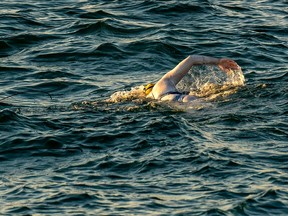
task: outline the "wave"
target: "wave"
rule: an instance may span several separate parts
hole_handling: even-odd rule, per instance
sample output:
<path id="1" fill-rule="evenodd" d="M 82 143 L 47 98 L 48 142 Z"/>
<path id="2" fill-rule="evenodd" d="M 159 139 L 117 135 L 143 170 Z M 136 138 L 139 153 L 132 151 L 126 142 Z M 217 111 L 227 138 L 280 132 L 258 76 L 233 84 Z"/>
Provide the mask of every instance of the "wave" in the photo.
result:
<path id="1" fill-rule="evenodd" d="M 162 5 L 156 6 L 156 5 L 152 8 L 148 9 L 147 12 L 154 13 L 158 15 L 163 15 L 170 16 L 170 15 L 182 13 L 184 11 L 191 13 L 200 13 L 208 11 L 206 9 L 207 4 L 203 3 L 199 5 L 194 4 L 184 3 L 176 2 L 178 3 L 173 2 L 172 4 L 170 3 L 169 5 L 169 3 L 164 6 Z"/>
<path id="2" fill-rule="evenodd" d="M 24 49 L 27 48 L 33 47 L 39 44 L 47 43 L 50 40 L 59 39 L 57 38 L 59 37 L 50 35 L 42 34 L 22 33 L 14 35 L 13 35 L 6 37 L 2 37 L 0 41 L 1 51 L 0 53 L 0 57 L 7 57 L 19 52 Z"/>
<path id="3" fill-rule="evenodd" d="M 72 72 L 67 72 L 58 70 L 54 70 L 48 69 L 44 71 L 37 71 L 27 74 L 23 75 L 18 78 L 22 79 L 26 79 L 30 78 L 30 79 L 34 78 L 38 80 L 38 79 L 43 80 L 49 80 L 65 78 L 70 79 L 81 79 L 81 76 L 76 74 L 70 73 Z M 27 70 L 29 71 L 28 68 Z M 16 69 L 17 71 L 17 68 Z"/>
<path id="4" fill-rule="evenodd" d="M 5 57 L 12 55 L 15 52 L 13 46 L 8 43 L 8 42 L 4 40 L 0 40 L 0 49 L 1 47 L 0 55 L 1 59 L 3 57 Z"/>
<path id="5" fill-rule="evenodd" d="M 281 198 L 281 192 L 276 189 L 270 188 L 272 189 L 267 189 L 264 191 L 259 192 L 254 195 L 247 196 L 244 200 L 235 205 L 230 209 L 225 211 L 229 212 L 233 212 L 239 214 L 249 214 L 252 212 L 257 214 L 270 214 L 270 210 L 268 209 L 274 209 L 274 214 L 277 214 L 277 211 L 279 214 L 283 213 L 283 209 L 285 209 L 285 205 L 282 200 L 281 202 L 280 196 Z M 272 202 L 273 201 L 267 202 L 267 200 L 268 200 L 275 200 Z M 279 212 L 276 210 L 279 209 Z"/>
<path id="6" fill-rule="evenodd" d="M 287 36 L 285 2 L 271 0 L 261 1 L 213 1 L 209 0 L 197 1 L 114 0 L 110 1 L 39 1 L 28 0 L 24 2 L 7 1 L 1 2 L 0 65 L 1 86 L 0 95 L 10 97 L 0 101 L 0 147 L 2 204 L 0 214 L 19 214 L 26 215 L 39 214 L 122 215 L 137 214 L 141 215 L 166 214 L 192 215 L 283 214 L 287 213 L 287 112 Z M 191 104 L 173 103 L 145 99 L 142 84 L 155 81 L 187 55 L 193 54 L 232 58 L 242 66 L 243 70 L 224 74 L 215 67 L 206 66 L 193 68 L 178 89 L 196 94 L 200 97 Z"/>
<path id="7" fill-rule="evenodd" d="M 5 38 L 5 39 L 8 43 L 13 45 L 14 46 L 28 46 L 28 45 L 40 42 L 43 42 L 47 40 L 51 40 L 58 39 L 58 37 L 56 36 L 44 34 L 40 34 L 22 33 L 21 34 L 13 35 L 9 37 Z"/>
<path id="8" fill-rule="evenodd" d="M 23 14 L 17 13 L 2 13 L 0 16 L 1 19 L 4 20 L 4 23 L 9 25 L 5 25 L 4 30 L 7 26 L 8 30 L 12 25 L 13 27 L 13 28 L 18 30 L 23 31 L 23 27 L 30 28 L 35 30 L 35 26 L 36 28 L 41 27 L 47 27 L 47 25 L 39 21 L 37 21 L 35 17 L 30 16 Z M 32 6 L 33 8 L 33 5 L 29 5 L 29 7 Z"/>
<path id="9" fill-rule="evenodd" d="M 103 32 L 107 34 L 117 34 L 118 37 L 125 36 L 130 36 L 133 34 L 135 38 L 141 34 L 148 33 L 155 29 L 154 25 L 149 26 L 146 24 L 144 25 L 139 22 L 133 22 L 121 21 L 120 19 L 104 18 L 100 20 L 98 20 L 94 23 L 90 22 L 86 24 L 81 24 L 75 25 L 71 28 L 74 29 L 78 29 L 72 33 L 75 34 L 89 34 L 94 33 Z"/>
<path id="10" fill-rule="evenodd" d="M 111 18 L 117 18 L 120 16 L 115 15 L 112 13 L 110 13 L 104 10 L 96 10 L 98 11 L 90 12 L 84 12 L 79 14 L 78 12 L 74 13 L 77 14 L 79 18 L 88 19 L 94 19 L 92 20 L 96 19 L 96 20 L 100 19 L 104 19 L 108 17 Z"/>
<path id="11" fill-rule="evenodd" d="M 34 53 L 34 55 L 32 59 L 34 62 L 47 62 L 72 61 L 84 59 L 89 60 L 89 57 L 93 59 L 99 57 L 111 57 L 113 56 L 121 59 L 125 57 L 126 51 L 122 49 L 117 45 L 112 43 L 102 43 L 95 48 L 91 47 L 85 51 L 83 52 L 82 48 L 76 49 L 78 48 L 66 48 L 66 50 L 58 52 L 54 51 L 48 51 L 40 50 Z"/>
<path id="12" fill-rule="evenodd" d="M 12 106 L 11 110 L 5 109 L 0 111 L 0 122 L 1 124 L 2 138 L 6 140 L 0 144 L 0 155 L 3 156 L 3 160 L 9 160 L 9 158 L 13 158 L 22 157 L 30 155 L 37 156 L 60 156 L 73 154 L 83 150 L 76 148 L 72 145 L 66 146 L 66 141 L 59 136 L 55 137 L 45 133 L 50 130 L 53 131 L 62 129 L 65 127 L 64 125 L 60 126 L 59 124 L 52 121 L 42 119 L 42 120 L 22 116 L 20 113 L 20 109 L 14 108 Z M 39 108 L 40 109 L 34 108 L 34 113 L 36 110 L 40 116 L 43 112 L 43 115 L 47 114 L 47 109 Z M 27 133 L 30 129 L 30 131 L 35 131 L 35 134 Z M 18 132 L 11 133 L 11 128 Z M 25 111 L 28 112 L 29 108 Z"/>
<path id="13" fill-rule="evenodd" d="M 182 50 L 186 48 L 187 49 L 189 48 L 184 46 L 183 46 L 169 42 L 164 38 L 162 41 L 162 39 L 154 40 L 147 39 L 139 40 L 131 42 L 125 46 L 126 49 L 135 53 L 135 52 L 139 52 L 140 49 L 141 51 L 142 52 L 147 52 L 153 55 L 155 54 L 169 56 L 178 56 L 182 55 Z"/>

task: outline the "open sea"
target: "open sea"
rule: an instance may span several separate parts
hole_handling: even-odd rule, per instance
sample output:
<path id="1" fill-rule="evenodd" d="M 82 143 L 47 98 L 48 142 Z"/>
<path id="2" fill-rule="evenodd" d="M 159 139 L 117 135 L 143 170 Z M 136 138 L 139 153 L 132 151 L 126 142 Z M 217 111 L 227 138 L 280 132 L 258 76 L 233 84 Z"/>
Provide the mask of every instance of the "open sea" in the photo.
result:
<path id="1" fill-rule="evenodd" d="M 288 0 L 201 0 L 166 0 L 112 1 L 88 0 L 24 0 L 3 0 L 0 5 L 0 215 L 210 215 L 288 215 Z M 157 80 L 186 57 L 193 54 L 232 58 L 241 66 L 245 79 L 245 85 L 238 87 L 232 93 L 200 98 L 188 104 L 161 102 L 130 98 L 109 102 L 110 96 L 116 93 L 124 95 L 132 89 Z"/>

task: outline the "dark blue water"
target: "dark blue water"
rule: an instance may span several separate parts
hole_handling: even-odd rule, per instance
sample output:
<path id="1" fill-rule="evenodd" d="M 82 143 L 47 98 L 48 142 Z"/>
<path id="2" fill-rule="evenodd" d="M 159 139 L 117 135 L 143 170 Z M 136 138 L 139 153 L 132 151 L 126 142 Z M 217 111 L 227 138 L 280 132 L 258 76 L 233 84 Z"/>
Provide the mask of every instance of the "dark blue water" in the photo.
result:
<path id="1" fill-rule="evenodd" d="M 5 1 L 0 3 L 0 109 L 0 215 L 214 215 L 288 215 L 288 90 L 287 86 L 288 76 L 288 16 L 286 0 L 240 1 L 209 0 L 201 1 L 130 1 L 67 0 L 53 1 Z M 130 89 L 158 79 L 180 61 L 190 54 L 202 54 L 210 56 L 232 58 L 241 66 L 246 79 L 246 85 L 229 94 L 212 100 L 186 105 L 167 105 L 138 100 L 127 100 L 116 103 L 105 102 L 113 93 Z"/>

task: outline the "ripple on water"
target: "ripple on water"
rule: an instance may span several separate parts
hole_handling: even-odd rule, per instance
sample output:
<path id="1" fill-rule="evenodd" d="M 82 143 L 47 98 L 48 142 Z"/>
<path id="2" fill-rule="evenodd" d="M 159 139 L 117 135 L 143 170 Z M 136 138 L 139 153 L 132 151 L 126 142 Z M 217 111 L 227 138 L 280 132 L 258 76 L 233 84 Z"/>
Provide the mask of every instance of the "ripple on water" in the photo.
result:
<path id="1" fill-rule="evenodd" d="M 287 196 L 287 86 L 287 13 L 284 9 L 286 5 L 283 1 L 230 1 L 177 2 L 173 1 L 117 1 L 37 2 L 28 0 L 22 3 L 12 1 L 0 3 L 1 30 L 0 35 L 1 78 L 0 101 L 0 175 L 0 214 L 7 215 L 61 214 L 68 215 L 157 215 L 286 215 L 288 203 Z M 143 84 L 157 80 L 189 54 L 201 54 L 235 59 L 241 66 L 246 79 L 232 89 L 211 88 L 206 82 L 227 82 L 226 76 L 217 77 L 218 70 L 212 67 L 194 68 L 193 74 L 202 75 L 213 74 L 212 79 L 199 79 L 197 86 L 190 76 L 183 88 L 203 96 L 191 104 L 164 103 L 148 100 L 131 94 L 135 89 L 139 90 Z M 199 91 L 199 86 L 210 90 L 206 95 Z"/>

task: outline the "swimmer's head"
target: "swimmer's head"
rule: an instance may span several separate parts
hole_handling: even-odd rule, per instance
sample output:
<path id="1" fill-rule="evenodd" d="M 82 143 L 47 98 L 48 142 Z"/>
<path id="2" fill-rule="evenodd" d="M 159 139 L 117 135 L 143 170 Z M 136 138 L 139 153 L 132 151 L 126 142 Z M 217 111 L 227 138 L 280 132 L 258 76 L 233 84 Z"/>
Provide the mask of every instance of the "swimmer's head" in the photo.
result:
<path id="1" fill-rule="evenodd" d="M 144 86 L 144 91 L 147 96 L 152 90 L 155 84 L 151 83 L 148 84 Z"/>

